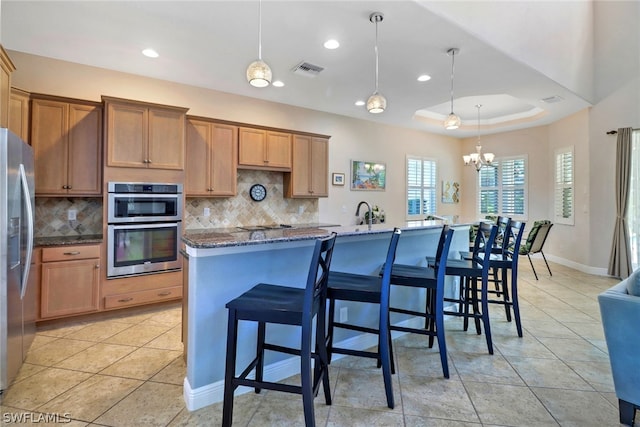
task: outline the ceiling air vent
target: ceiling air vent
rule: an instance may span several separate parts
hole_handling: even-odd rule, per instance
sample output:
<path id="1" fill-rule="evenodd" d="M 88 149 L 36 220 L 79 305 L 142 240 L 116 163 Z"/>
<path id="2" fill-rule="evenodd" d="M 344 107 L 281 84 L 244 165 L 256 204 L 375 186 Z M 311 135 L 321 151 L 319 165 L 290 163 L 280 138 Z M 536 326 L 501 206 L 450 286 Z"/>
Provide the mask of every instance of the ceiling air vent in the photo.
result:
<path id="1" fill-rule="evenodd" d="M 324 70 L 324 68 L 304 61 L 296 65 L 292 70 L 294 74 L 302 75 L 308 77 L 316 77 L 320 72 Z"/>
<path id="2" fill-rule="evenodd" d="M 564 100 L 565 99 L 560 96 L 559 96 L 556 95 L 541 99 L 542 102 L 549 103 L 555 103 L 560 102 Z"/>

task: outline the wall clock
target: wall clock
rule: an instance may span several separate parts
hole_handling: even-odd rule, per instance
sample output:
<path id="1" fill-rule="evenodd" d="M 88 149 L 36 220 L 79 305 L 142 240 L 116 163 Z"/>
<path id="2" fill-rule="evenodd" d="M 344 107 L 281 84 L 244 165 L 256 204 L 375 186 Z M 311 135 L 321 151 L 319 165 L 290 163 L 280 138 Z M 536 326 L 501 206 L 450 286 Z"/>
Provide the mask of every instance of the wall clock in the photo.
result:
<path id="1" fill-rule="evenodd" d="M 267 190 L 266 189 L 263 185 L 259 184 L 254 184 L 250 189 L 250 195 L 252 199 L 253 200 L 259 202 L 265 199 L 267 194 Z"/>

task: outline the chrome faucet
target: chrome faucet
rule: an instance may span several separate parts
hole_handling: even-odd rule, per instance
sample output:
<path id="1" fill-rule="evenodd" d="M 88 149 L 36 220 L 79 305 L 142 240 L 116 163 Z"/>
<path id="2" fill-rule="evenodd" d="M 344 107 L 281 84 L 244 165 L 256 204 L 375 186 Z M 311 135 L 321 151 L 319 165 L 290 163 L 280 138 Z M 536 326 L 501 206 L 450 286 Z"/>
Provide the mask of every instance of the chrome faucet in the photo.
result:
<path id="1" fill-rule="evenodd" d="M 359 215 L 359 213 L 361 205 L 365 204 L 367 206 L 368 212 L 368 222 L 369 228 L 371 228 L 373 220 L 373 216 L 372 209 L 371 205 L 367 202 L 366 201 L 362 201 L 358 204 L 357 209 L 355 215 L 357 218 Z"/>

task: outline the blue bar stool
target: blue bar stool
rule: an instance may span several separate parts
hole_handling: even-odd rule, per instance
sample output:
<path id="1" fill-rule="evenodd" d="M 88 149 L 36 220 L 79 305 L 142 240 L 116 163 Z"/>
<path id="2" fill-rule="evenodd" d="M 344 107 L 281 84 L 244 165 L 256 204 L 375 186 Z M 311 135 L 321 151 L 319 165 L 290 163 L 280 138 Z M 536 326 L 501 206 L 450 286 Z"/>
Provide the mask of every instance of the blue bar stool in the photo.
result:
<path id="1" fill-rule="evenodd" d="M 493 348 L 489 316 L 488 288 L 491 252 L 496 238 L 498 226 L 481 221 L 474 244 L 473 257 L 469 260 L 461 259 L 447 260 L 446 274 L 460 277 L 461 292 L 458 298 L 446 298 L 445 301 L 459 303 L 459 309 L 455 311 L 444 311 L 446 315 L 460 316 L 464 318 L 464 330 L 468 329 L 468 322 L 470 318 L 474 319 L 477 333 L 481 334 L 480 320 L 483 324 L 489 354 L 493 354 Z M 480 287 L 477 286 L 480 279 Z M 472 313 L 468 310 L 473 309 Z"/>
<path id="2" fill-rule="evenodd" d="M 387 403 L 389 408 L 394 409 L 394 400 L 391 375 L 394 371 L 393 357 L 389 319 L 390 268 L 386 268 L 381 276 L 366 275 L 343 272 L 330 271 L 328 282 L 329 319 L 327 347 L 330 361 L 333 353 L 357 356 L 377 359 L 378 367 L 382 367 Z M 335 321 L 335 309 L 336 301 L 346 301 L 379 304 L 379 324 L 377 329 L 358 325 Z M 333 345 L 334 328 L 339 328 L 378 335 L 378 348 L 376 352 L 361 350 L 357 350 L 337 347 Z M 401 230 L 394 228 L 386 257 L 386 265 L 391 266 L 394 260 Z"/>
<path id="3" fill-rule="evenodd" d="M 437 263 L 433 268 L 413 265 L 393 264 L 390 281 L 392 285 L 426 289 L 426 304 L 424 312 L 415 311 L 397 307 L 389 307 L 390 312 L 406 314 L 425 318 L 425 329 L 408 327 L 397 325 L 391 325 L 391 330 L 413 333 L 429 336 L 429 347 L 433 346 L 434 337 L 437 338 L 444 378 L 449 378 L 449 374 L 444 325 L 444 292 L 445 276 L 448 260 L 450 246 L 454 231 L 445 225 L 442 230 L 439 241 L 436 255 Z"/>
<path id="4" fill-rule="evenodd" d="M 327 282 L 336 235 L 334 232 L 329 238 L 317 239 L 311 261 L 305 289 L 262 283 L 258 284 L 237 298 L 227 303 L 228 313 L 228 328 L 222 426 L 231 426 L 232 422 L 234 390 L 239 386 L 254 387 L 257 394 L 263 388 L 302 395 L 306 427 L 315 427 L 315 421 L 313 401 L 322 382 L 326 404 L 330 406 L 331 402 L 325 329 Z M 297 386 L 264 381 L 263 376 L 265 350 L 280 352 L 300 356 L 301 364 L 301 385 Z M 258 322 L 257 346 L 256 357 L 238 376 L 235 375 L 239 320 Z M 270 323 L 301 326 L 302 341 L 299 349 L 289 348 L 265 342 L 266 323 Z M 314 326 L 316 331 L 315 338 L 315 350 L 312 349 L 312 338 Z M 247 378 L 248 374 L 255 369 L 255 379 Z M 311 371 L 311 359 L 314 359 L 313 377 Z"/>

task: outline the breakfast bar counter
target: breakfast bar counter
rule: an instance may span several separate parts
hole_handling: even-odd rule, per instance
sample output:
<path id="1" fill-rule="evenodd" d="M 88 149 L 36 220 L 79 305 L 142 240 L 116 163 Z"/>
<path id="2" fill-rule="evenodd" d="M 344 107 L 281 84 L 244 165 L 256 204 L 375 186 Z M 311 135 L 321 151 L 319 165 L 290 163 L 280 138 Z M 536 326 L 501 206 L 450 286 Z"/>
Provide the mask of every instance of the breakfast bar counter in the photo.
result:
<path id="1" fill-rule="evenodd" d="M 389 223 L 372 225 L 297 227 L 243 231 L 236 228 L 224 229 L 189 230 L 184 234 L 185 314 L 186 325 L 184 338 L 187 361 L 187 373 L 184 382 L 184 398 L 189 411 L 223 400 L 227 321 L 226 303 L 240 295 L 259 283 L 267 283 L 298 287 L 305 286 L 311 257 L 316 239 L 338 233 L 330 269 L 365 274 L 377 274 L 381 264 L 384 260 L 393 228 Z M 402 233 L 397 250 L 396 262 L 417 265 L 426 265 L 425 256 L 434 256 L 442 225 L 440 221 L 415 221 L 399 225 Z M 299 360 L 286 355 L 267 353 L 264 378 L 276 382 L 299 372 Z M 256 325 L 240 322 L 237 365 L 244 366 L 255 356 Z M 417 310 L 424 310 L 424 290 L 407 289 L 403 287 L 393 287 L 391 304 Z M 373 308 L 346 302 L 343 307 L 347 307 L 349 319 L 372 327 L 377 323 L 377 311 Z M 295 345 L 299 340 L 299 330 L 290 326 L 270 325 L 268 332 L 270 340 L 283 345 Z M 335 340 L 341 345 L 364 349 L 376 343 L 351 331 L 343 331 L 343 335 L 336 334 Z M 468 225 L 456 225 L 451 251 L 468 250 Z M 394 313 L 391 319 L 393 324 L 415 321 L 407 316 Z M 455 282 L 450 278 L 447 293 L 454 294 Z M 419 298 L 415 294 L 423 291 Z"/>

